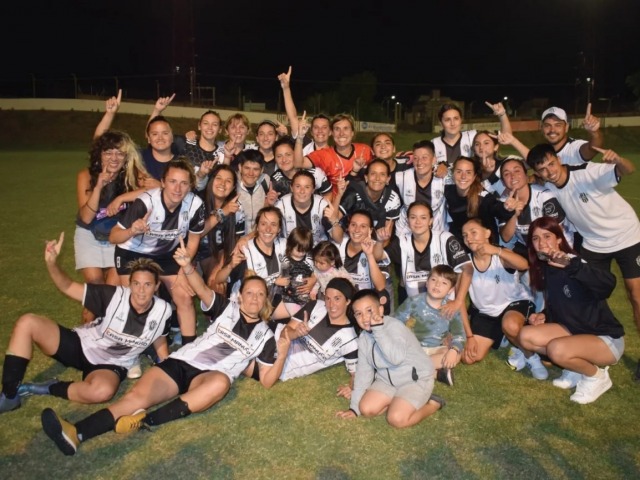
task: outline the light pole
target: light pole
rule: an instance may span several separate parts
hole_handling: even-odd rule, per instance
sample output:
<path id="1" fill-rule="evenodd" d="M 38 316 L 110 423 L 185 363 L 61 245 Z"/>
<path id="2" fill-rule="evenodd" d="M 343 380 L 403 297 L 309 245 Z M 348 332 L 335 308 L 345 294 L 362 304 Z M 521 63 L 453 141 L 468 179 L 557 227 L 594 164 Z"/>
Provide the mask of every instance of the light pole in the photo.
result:
<path id="1" fill-rule="evenodd" d="M 74 88 L 74 98 L 77 98 L 78 87 L 77 84 L 77 76 L 73 73 L 71 73 L 72 78 L 73 76 Z"/>

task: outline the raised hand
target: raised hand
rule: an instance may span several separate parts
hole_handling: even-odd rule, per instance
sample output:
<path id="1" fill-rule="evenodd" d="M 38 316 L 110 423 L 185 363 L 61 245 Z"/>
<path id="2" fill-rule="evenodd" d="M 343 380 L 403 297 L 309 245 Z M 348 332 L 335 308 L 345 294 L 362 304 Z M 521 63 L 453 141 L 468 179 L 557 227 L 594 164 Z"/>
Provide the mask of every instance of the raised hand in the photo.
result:
<path id="1" fill-rule="evenodd" d="M 149 217 L 152 211 L 148 211 L 143 218 L 135 220 L 130 228 L 132 233 L 134 236 L 147 233 L 150 229 L 148 222 Z"/>
<path id="2" fill-rule="evenodd" d="M 446 164 L 444 163 L 439 163 L 436 168 L 435 176 L 438 178 L 445 178 L 448 174 L 448 168 Z"/>
<path id="3" fill-rule="evenodd" d="M 175 93 L 168 97 L 159 97 L 156 102 L 154 107 L 157 113 L 161 113 L 163 111 L 168 107 L 175 97 Z"/>
<path id="4" fill-rule="evenodd" d="M 303 111 L 303 114 L 298 124 L 298 133 L 297 138 L 303 138 L 309 130 L 310 126 L 307 121 L 306 116 L 306 111 Z"/>
<path id="5" fill-rule="evenodd" d="M 288 131 L 287 126 L 278 121 L 276 121 L 277 126 L 276 127 L 276 131 L 279 138 L 283 137 L 287 135 L 288 135 Z"/>
<path id="6" fill-rule="evenodd" d="M 285 89 L 290 87 L 290 80 L 292 71 L 292 67 L 290 66 L 289 65 L 288 72 L 279 74 L 277 78 L 280 82 L 281 88 Z"/>
<path id="7" fill-rule="evenodd" d="M 191 259 L 185 246 L 183 237 L 181 235 L 179 238 L 180 245 L 174 253 L 173 257 L 177 264 L 181 267 L 186 267 L 191 265 Z"/>
<path id="8" fill-rule="evenodd" d="M 338 180 L 336 185 L 337 187 L 338 195 L 341 197 L 344 193 L 349 185 L 349 181 L 346 181 L 344 177 L 341 175 Z"/>
<path id="9" fill-rule="evenodd" d="M 240 209 L 240 205 L 238 201 L 239 196 L 237 194 L 233 199 L 226 204 L 223 208 L 225 215 L 229 215 L 233 213 L 235 213 Z"/>
<path id="10" fill-rule="evenodd" d="M 216 164 L 217 162 L 214 160 L 206 160 L 201 163 L 198 173 L 202 173 L 202 177 L 208 176 Z"/>
<path id="11" fill-rule="evenodd" d="M 122 89 L 119 89 L 116 97 L 112 97 L 106 100 L 105 104 L 107 113 L 111 113 L 115 114 L 118 110 L 120 106 L 121 102 L 122 94 Z"/>
<path id="12" fill-rule="evenodd" d="M 323 211 L 323 215 L 332 223 L 338 220 L 338 212 L 336 208 L 330 203 L 329 203 L 325 209 Z"/>
<path id="13" fill-rule="evenodd" d="M 493 104 L 487 101 L 485 101 L 485 105 L 487 105 L 493 112 L 493 114 L 499 117 L 506 115 L 506 110 L 502 103 L 500 102 Z"/>
<path id="14" fill-rule="evenodd" d="M 515 197 L 516 193 L 516 190 L 512 190 L 507 198 L 504 202 L 504 206 L 507 211 L 514 211 L 516 208 L 518 201 L 519 200 Z"/>
<path id="15" fill-rule="evenodd" d="M 55 263 L 57 258 L 60 253 L 64 240 L 64 232 L 61 232 L 58 240 L 52 240 L 47 242 L 45 248 L 45 261 L 48 263 Z"/>
<path id="16" fill-rule="evenodd" d="M 591 114 L 591 103 L 588 103 L 586 113 L 582 125 L 584 129 L 590 132 L 594 132 L 599 130 L 600 126 L 600 120 L 596 117 Z"/>
<path id="17" fill-rule="evenodd" d="M 265 201 L 265 205 L 272 206 L 275 204 L 278 199 L 278 192 L 274 190 L 272 186 L 270 184 L 269 190 L 266 195 Z"/>
<path id="18" fill-rule="evenodd" d="M 510 145 L 514 142 L 514 137 L 511 133 L 507 132 L 503 132 L 499 131 L 497 135 L 491 134 L 489 134 L 489 136 L 497 140 L 500 145 Z"/>
<path id="19" fill-rule="evenodd" d="M 369 237 L 367 238 L 361 242 L 362 251 L 367 255 L 373 255 L 374 247 L 376 243 L 377 242 L 370 237 Z M 376 232 L 378 232 L 381 230 L 385 230 L 385 227 L 383 227 Z"/>

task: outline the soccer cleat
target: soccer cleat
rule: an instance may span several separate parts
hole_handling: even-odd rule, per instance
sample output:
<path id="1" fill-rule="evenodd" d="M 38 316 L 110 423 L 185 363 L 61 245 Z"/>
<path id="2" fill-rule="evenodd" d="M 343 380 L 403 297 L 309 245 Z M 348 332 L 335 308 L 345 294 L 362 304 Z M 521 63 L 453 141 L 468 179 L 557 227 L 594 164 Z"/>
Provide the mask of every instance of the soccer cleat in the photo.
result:
<path id="1" fill-rule="evenodd" d="M 142 375 L 142 370 L 140 361 L 140 357 L 136 358 L 136 362 L 132 367 L 128 369 L 127 376 L 128 379 L 137 379 L 141 377 Z"/>
<path id="2" fill-rule="evenodd" d="M 33 395 L 50 395 L 49 387 L 54 384 L 60 381 L 57 379 L 51 379 L 44 382 L 38 383 L 24 383 L 19 386 L 18 391 L 18 395 L 22 397 L 27 397 Z"/>
<path id="3" fill-rule="evenodd" d="M 0 396 L 0 413 L 11 411 L 17 409 L 21 406 L 21 400 L 20 395 L 16 395 L 15 397 L 11 399 L 6 397 L 6 396 L 3 392 Z"/>
<path id="4" fill-rule="evenodd" d="M 571 389 L 575 387 L 579 381 L 581 379 L 582 375 L 576 372 L 567 369 L 563 369 L 561 376 L 553 380 L 552 384 L 556 387 L 564 389 Z"/>
<path id="5" fill-rule="evenodd" d="M 453 386 L 454 380 L 453 370 L 448 368 L 441 368 L 437 369 L 436 380 L 449 386 Z"/>
<path id="6" fill-rule="evenodd" d="M 51 409 L 47 408 L 42 411 L 41 418 L 43 429 L 47 436 L 54 442 L 64 455 L 70 456 L 75 454 L 80 443 L 77 433 L 76 427 L 72 424 L 61 418 Z"/>
<path id="7" fill-rule="evenodd" d="M 181 331 L 178 329 L 171 328 L 170 335 L 171 340 L 169 343 L 169 347 L 178 347 L 182 346 L 182 338 Z"/>
<path id="8" fill-rule="evenodd" d="M 147 415 L 146 411 L 142 409 L 135 412 L 131 415 L 125 415 L 120 417 L 116 422 L 114 429 L 116 433 L 120 434 L 124 434 L 136 431 L 143 429 L 150 430 L 150 428 L 143 422 Z"/>
<path id="9" fill-rule="evenodd" d="M 533 377 L 538 380 L 546 380 L 548 377 L 548 371 L 542 363 L 540 358 L 538 354 L 532 354 L 529 358 L 525 359 L 525 363 L 530 370 Z"/>
<path id="10" fill-rule="evenodd" d="M 507 364 L 512 370 L 519 371 L 523 369 L 526 364 L 526 360 L 524 355 L 521 350 L 515 347 L 512 347 L 509 352 L 509 356 L 507 360 Z"/>
<path id="11" fill-rule="evenodd" d="M 599 369 L 599 374 L 593 377 L 583 376 L 577 384 L 575 392 L 570 398 L 570 400 L 580 404 L 586 404 L 594 402 L 596 400 L 612 386 L 612 382 L 608 373 L 608 366 L 603 369 Z"/>

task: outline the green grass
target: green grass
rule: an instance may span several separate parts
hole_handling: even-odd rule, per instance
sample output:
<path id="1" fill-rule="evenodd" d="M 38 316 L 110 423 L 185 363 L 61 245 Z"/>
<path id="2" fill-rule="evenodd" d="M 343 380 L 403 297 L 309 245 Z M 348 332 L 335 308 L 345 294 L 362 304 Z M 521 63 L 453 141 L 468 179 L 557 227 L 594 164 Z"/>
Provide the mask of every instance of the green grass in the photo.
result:
<path id="1" fill-rule="evenodd" d="M 348 407 L 345 401 L 335 397 L 335 387 L 348 379 L 342 365 L 306 378 L 285 382 L 267 391 L 251 380 L 238 380 L 225 400 L 210 411 L 148 431 L 125 436 L 108 433 L 83 445 L 75 457 L 65 458 L 41 430 L 39 413 L 48 406 L 74 422 L 102 407 L 81 405 L 50 397 L 31 397 L 20 410 L 0 415 L 0 477 L 5 478 L 92 478 L 99 479 L 122 478 L 283 478 L 355 479 L 420 478 L 638 478 L 640 474 L 640 411 L 637 406 L 640 386 L 631 380 L 640 352 L 640 343 L 621 284 L 609 302 L 627 330 L 625 356 L 611 371 L 614 387 L 593 405 L 579 406 L 569 401 L 567 392 L 553 387 L 550 381 L 536 382 L 526 373 L 512 373 L 505 364 L 506 350 L 491 353 L 480 365 L 456 368 L 456 387 L 436 386 L 436 392 L 448 400 L 447 408 L 412 429 L 398 431 L 387 426 L 383 418 L 342 421 L 334 418 L 334 411 Z M 75 211 L 75 175 L 85 164 L 86 148 L 63 150 L 62 145 L 54 150 L 0 150 L 0 176 L 3 180 L 0 246 L 0 307 L 0 351 L 5 352 L 14 321 L 25 312 L 37 312 L 70 327 L 80 322 L 81 307 L 58 293 L 46 274 L 43 258 L 44 241 L 66 231 L 67 238 L 60 261 L 67 272 L 73 272 L 73 226 Z M 27 371 L 26 380 L 39 381 L 55 376 L 65 379 L 80 379 L 79 372 L 63 368 L 37 351 Z M 640 174 L 623 181 L 618 190 L 640 211 Z M 607 132 L 625 154 L 640 162 L 635 138 L 624 141 L 625 133 Z M 131 382 L 124 382 L 119 395 L 131 387 Z M 552 378 L 561 372 L 553 368 Z"/>

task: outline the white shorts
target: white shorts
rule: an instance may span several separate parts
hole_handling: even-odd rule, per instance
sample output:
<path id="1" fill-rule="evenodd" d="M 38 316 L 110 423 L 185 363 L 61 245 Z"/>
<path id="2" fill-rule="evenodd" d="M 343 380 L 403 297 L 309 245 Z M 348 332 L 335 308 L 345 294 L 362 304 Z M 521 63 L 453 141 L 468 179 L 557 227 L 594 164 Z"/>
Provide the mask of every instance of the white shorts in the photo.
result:
<path id="1" fill-rule="evenodd" d="M 614 338 L 609 336 L 601 335 L 599 337 L 607 346 L 610 350 L 612 354 L 616 359 L 616 362 L 619 361 L 623 354 L 625 346 L 624 337 Z"/>
<path id="2" fill-rule="evenodd" d="M 76 270 L 87 268 L 111 268 L 115 267 L 114 258 L 115 245 L 108 242 L 103 242 L 96 240 L 92 232 L 82 227 L 76 226 L 74 238 L 74 243 Z"/>

